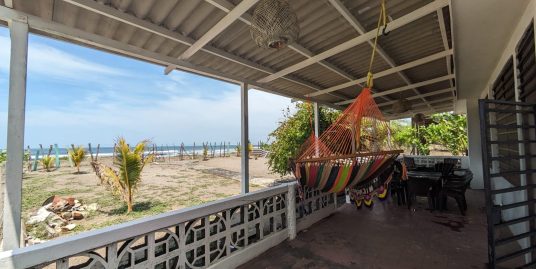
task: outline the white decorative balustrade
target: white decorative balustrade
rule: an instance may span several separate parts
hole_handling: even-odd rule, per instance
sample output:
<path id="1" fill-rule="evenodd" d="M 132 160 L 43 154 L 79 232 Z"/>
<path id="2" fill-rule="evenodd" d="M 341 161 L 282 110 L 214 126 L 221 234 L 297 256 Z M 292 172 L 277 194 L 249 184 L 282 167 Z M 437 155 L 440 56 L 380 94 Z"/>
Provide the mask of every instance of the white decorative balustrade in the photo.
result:
<path id="1" fill-rule="evenodd" d="M 457 159 L 459 160 L 458 165 L 459 163 L 460 168 L 467 169 L 469 169 L 469 157 L 467 156 L 437 156 L 415 155 L 404 155 L 404 157 L 407 157 L 414 158 L 415 162 L 416 165 L 419 166 L 432 167 L 437 163 L 444 162 L 444 159 Z"/>
<path id="2" fill-rule="evenodd" d="M 336 201 L 333 195 L 314 190 L 304 190 L 304 201 L 296 199 L 295 183 L 291 183 L 267 189 L 221 200 L 191 208 L 170 212 L 125 223 L 11 251 L 0 252 L 0 268 L 56 268 L 60 269 L 75 268 L 175 268 L 189 269 L 213 267 L 230 268 L 238 266 L 288 238 L 292 239 L 296 236 L 296 232 L 309 226 L 332 213 L 336 208 Z"/>

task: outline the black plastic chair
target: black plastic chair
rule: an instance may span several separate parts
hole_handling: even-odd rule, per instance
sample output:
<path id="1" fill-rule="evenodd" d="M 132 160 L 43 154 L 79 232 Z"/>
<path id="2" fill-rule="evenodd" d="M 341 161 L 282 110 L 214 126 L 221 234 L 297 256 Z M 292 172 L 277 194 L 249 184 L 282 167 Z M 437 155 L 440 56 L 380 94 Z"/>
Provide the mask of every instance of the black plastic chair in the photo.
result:
<path id="1" fill-rule="evenodd" d="M 402 165 L 400 161 L 395 161 L 393 164 L 393 176 L 390 185 L 390 189 L 391 197 L 392 197 L 396 196 L 398 205 L 406 204 L 407 190 L 407 182 L 403 180 L 402 179 Z"/>
<path id="2" fill-rule="evenodd" d="M 412 157 L 405 157 L 404 156 L 403 161 L 405 165 L 407 170 L 413 170 L 417 168 L 415 161 L 416 160 Z"/>
<path id="3" fill-rule="evenodd" d="M 410 178 L 407 182 L 407 197 L 408 209 L 411 209 L 412 202 L 417 196 L 422 197 L 427 197 L 428 201 L 429 208 L 433 211 L 436 207 L 437 203 L 437 195 L 435 194 L 435 190 L 434 181 L 428 179 L 418 178 Z"/>
<path id="4" fill-rule="evenodd" d="M 466 191 L 470 184 L 473 178 L 471 171 L 467 171 L 463 176 L 453 175 L 447 178 L 447 179 L 443 186 L 442 191 L 442 198 L 443 208 L 447 209 L 446 208 L 446 204 L 448 197 L 453 197 L 456 201 L 461 214 L 464 215 L 468 208 L 466 199 L 465 195 Z"/>
<path id="5" fill-rule="evenodd" d="M 443 179 L 447 180 L 446 179 L 453 174 L 454 169 L 455 165 L 454 163 L 448 163 L 442 162 L 444 163 L 436 163 L 434 167 L 434 170 L 437 172 L 441 172 L 442 174 Z"/>
<path id="6" fill-rule="evenodd" d="M 454 167 L 458 167 L 459 163 L 460 160 L 456 158 L 445 158 L 444 157 L 443 162 L 446 163 L 454 164 Z"/>

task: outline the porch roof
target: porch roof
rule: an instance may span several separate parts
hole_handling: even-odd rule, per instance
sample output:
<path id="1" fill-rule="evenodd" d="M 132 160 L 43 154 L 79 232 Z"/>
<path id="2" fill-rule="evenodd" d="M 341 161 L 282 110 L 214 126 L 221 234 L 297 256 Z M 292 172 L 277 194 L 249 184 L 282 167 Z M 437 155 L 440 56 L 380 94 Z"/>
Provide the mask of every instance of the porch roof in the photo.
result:
<path id="1" fill-rule="evenodd" d="M 377 21 L 379 1 L 356 0 L 295 0 L 290 2 L 297 14 L 300 26 L 300 36 L 296 43 L 279 50 L 257 48 L 250 35 L 249 26 L 256 0 L 164 0 L 158 1 L 106 0 L 102 1 L 84 0 L 0 0 L 0 21 L 5 24 L 8 20 L 27 16 L 31 32 L 166 66 L 166 71 L 178 69 L 236 83 L 245 82 L 254 88 L 298 99 L 307 99 L 338 108 L 344 108 L 355 98 L 365 80 Z M 414 104 L 411 113 L 452 110 L 456 96 L 450 9 L 448 0 L 388 0 L 387 5 L 390 22 L 388 28 L 391 32 L 387 37 L 380 38 L 378 54 L 374 66 L 376 100 L 387 115 L 390 115 L 391 106 L 397 99 L 406 98 Z"/>

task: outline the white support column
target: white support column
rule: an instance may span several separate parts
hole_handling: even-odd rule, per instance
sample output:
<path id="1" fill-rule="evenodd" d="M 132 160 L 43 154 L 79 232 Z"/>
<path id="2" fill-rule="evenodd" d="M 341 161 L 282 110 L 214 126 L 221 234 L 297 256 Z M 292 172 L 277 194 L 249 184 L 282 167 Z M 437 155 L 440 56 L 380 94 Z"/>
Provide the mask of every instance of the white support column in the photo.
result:
<path id="1" fill-rule="evenodd" d="M 287 216 L 288 232 L 289 240 L 291 240 L 295 239 L 297 233 L 296 220 L 296 193 L 295 189 L 297 184 L 291 183 L 289 185 L 288 183 L 287 210 Z"/>
<path id="2" fill-rule="evenodd" d="M 248 83 L 242 83 L 241 86 L 241 145 L 242 143 L 241 152 L 241 193 L 244 194 L 249 192 L 249 153 L 248 149 L 249 143 L 249 135 L 248 112 Z"/>
<path id="3" fill-rule="evenodd" d="M 11 41 L 10 75 L 9 90 L 8 120 L 7 147 L 6 175 L 4 203 L 3 234 L 3 241 L 2 250 L 18 249 L 21 245 L 21 207 L 23 164 L 24 138 L 25 112 L 26 88 L 27 63 L 28 41 L 28 26 L 26 18 L 21 18 L 9 22 Z"/>
<path id="4" fill-rule="evenodd" d="M 478 98 L 467 98 L 467 118 L 468 140 L 468 152 L 470 165 L 470 169 L 474 176 L 474 178 L 471 183 L 471 187 L 477 189 L 484 189 L 483 179 L 482 158 L 482 153 L 480 131 L 480 122 L 479 115 Z"/>
<path id="5" fill-rule="evenodd" d="M 315 136 L 318 137 L 319 137 L 319 109 L 318 104 L 316 101 L 314 104 L 314 128 Z"/>

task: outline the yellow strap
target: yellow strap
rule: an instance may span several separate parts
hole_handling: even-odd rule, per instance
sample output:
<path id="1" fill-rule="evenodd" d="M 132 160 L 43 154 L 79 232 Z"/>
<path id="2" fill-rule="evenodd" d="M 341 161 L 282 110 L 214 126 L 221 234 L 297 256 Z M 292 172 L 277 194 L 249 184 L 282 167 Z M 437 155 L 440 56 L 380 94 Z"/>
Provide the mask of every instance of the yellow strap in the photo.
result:
<path id="1" fill-rule="evenodd" d="M 376 35 L 374 40 L 374 44 L 369 65 L 369 70 L 367 76 L 367 88 L 372 88 L 373 86 L 373 79 L 372 66 L 373 64 L 376 51 L 378 38 L 380 33 L 380 26 L 386 27 L 387 25 L 387 15 L 386 11 L 385 0 L 381 0 L 380 8 L 380 12 L 377 25 L 377 30 Z"/>

